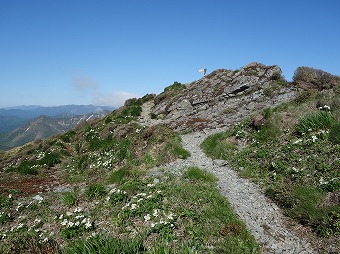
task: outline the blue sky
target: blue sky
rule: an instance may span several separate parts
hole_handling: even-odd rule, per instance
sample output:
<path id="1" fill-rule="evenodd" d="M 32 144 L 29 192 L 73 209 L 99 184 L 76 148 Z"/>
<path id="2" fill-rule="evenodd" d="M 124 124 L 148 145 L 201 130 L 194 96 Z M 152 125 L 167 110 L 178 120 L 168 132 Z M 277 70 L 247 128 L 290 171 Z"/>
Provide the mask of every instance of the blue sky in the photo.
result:
<path id="1" fill-rule="evenodd" d="M 207 68 L 209 72 L 219 68 L 237 69 L 251 62 L 259 62 L 269 65 L 278 64 L 286 78 L 290 81 L 297 66 L 308 66 L 324 70 L 333 74 L 340 75 L 340 1 L 334 0 L 313 1 L 297 0 L 275 1 L 255 0 L 242 0 L 238 1 L 216 0 L 206 1 L 194 0 L 143 0 L 106 1 L 68 0 L 0 0 L 0 107 L 20 105 L 42 105 L 46 106 L 72 104 L 92 104 L 120 106 L 128 97 L 138 97 L 150 93 L 160 93 L 167 86 L 175 81 L 186 83 L 199 79 L 202 74 L 196 71 L 201 68 Z"/>

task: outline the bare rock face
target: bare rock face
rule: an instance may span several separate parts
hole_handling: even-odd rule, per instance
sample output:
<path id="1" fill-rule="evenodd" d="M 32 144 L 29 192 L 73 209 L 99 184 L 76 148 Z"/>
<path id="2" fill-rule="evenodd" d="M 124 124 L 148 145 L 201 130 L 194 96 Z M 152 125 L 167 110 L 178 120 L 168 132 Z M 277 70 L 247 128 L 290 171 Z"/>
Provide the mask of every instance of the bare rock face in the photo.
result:
<path id="1" fill-rule="evenodd" d="M 184 130 L 188 129 L 197 130 L 208 128 L 214 128 L 226 126 L 237 118 L 241 120 L 252 114 L 261 110 L 266 107 L 272 107 L 295 97 L 296 93 L 296 89 L 287 86 L 288 83 L 282 78 L 282 70 L 276 65 L 268 66 L 258 63 L 251 63 L 238 70 L 233 70 L 219 69 L 194 82 L 187 84 L 176 93 L 172 93 L 170 98 L 164 91 L 160 96 L 165 99 L 157 101 L 152 109 L 152 113 L 164 119 L 167 124 L 177 130 Z"/>

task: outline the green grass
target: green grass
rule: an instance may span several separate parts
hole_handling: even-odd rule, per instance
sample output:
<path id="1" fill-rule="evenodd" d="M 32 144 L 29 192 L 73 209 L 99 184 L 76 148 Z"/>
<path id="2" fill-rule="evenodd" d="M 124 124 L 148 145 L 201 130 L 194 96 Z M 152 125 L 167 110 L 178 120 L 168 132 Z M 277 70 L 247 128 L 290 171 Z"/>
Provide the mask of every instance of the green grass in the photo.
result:
<path id="1" fill-rule="evenodd" d="M 243 176 L 251 179 L 260 185 L 265 190 L 266 194 L 276 202 L 285 210 L 286 214 L 303 224 L 310 226 L 313 230 L 321 236 L 334 236 L 340 233 L 339 221 L 340 213 L 340 205 L 335 202 L 326 201 L 328 196 L 336 195 L 340 189 L 340 160 L 339 162 L 340 147 L 337 142 L 339 135 L 339 127 L 332 113 L 318 110 L 317 108 L 306 110 L 304 102 L 298 106 L 294 102 L 271 111 L 269 115 L 265 112 L 267 123 L 258 130 L 251 126 L 251 119 L 237 125 L 225 132 L 212 135 L 203 142 L 202 148 L 211 158 L 228 160 L 229 164 Z M 305 115 L 301 118 L 301 112 L 299 108 L 303 109 Z M 305 103 L 314 104 L 312 99 Z M 287 121 L 283 124 L 283 115 Z M 295 118 L 300 118 L 297 122 Z"/>
<path id="2" fill-rule="evenodd" d="M 109 179 L 109 183 L 122 183 L 124 179 L 128 173 L 129 168 L 124 167 L 122 168 L 121 168 L 111 173 L 110 172 Z"/>
<path id="3" fill-rule="evenodd" d="M 77 193 L 75 192 L 68 192 L 64 193 L 62 197 L 62 201 L 65 206 L 70 207 L 76 204 L 77 200 Z"/>
<path id="4" fill-rule="evenodd" d="M 330 129 L 332 125 L 336 122 L 336 119 L 330 112 L 320 111 L 308 115 L 302 118 L 299 122 L 295 127 L 296 132 L 300 135 L 313 131 L 315 131 L 321 129 Z"/>
<path id="5" fill-rule="evenodd" d="M 118 238 L 111 238 L 107 236 L 102 235 L 98 235 L 98 236 L 90 238 L 86 240 L 79 240 L 72 243 L 68 245 L 66 249 L 62 251 L 62 254 L 95 254 L 102 253 L 119 254 L 123 253 L 128 254 L 133 254 L 144 253 L 145 249 L 143 246 L 143 242 L 139 239 L 130 239 L 126 238 L 122 239 Z"/>
<path id="6" fill-rule="evenodd" d="M 335 122 L 332 126 L 331 126 L 329 135 L 329 139 L 334 145 L 339 144 L 340 144 L 340 121 Z"/>
<path id="7" fill-rule="evenodd" d="M 15 167 L 10 167 L 8 171 L 15 171 L 21 173 L 19 174 L 28 175 L 36 175 L 38 173 L 37 166 L 38 164 L 33 161 L 23 161 L 19 166 Z"/>
<path id="8" fill-rule="evenodd" d="M 43 203 L 36 202 L 29 205 L 30 199 L 10 199 L 3 197 L 3 204 L 8 203 L 6 211 L 14 215 L 2 225 L 7 235 L 4 242 L 0 244 L 0 249 L 5 253 L 44 253 L 46 247 L 52 253 L 189 253 L 259 253 L 259 248 L 253 237 L 247 230 L 244 224 L 234 212 L 227 200 L 222 196 L 216 186 L 216 178 L 210 173 L 195 167 L 184 169 L 183 177 L 165 173 L 160 174 L 157 178 L 151 177 L 134 170 L 130 170 L 122 177 L 118 174 L 119 181 L 109 189 L 102 183 L 93 184 L 86 187 L 84 192 L 54 193 L 49 197 L 45 194 Z M 28 228 L 35 229 L 30 231 L 32 235 L 25 234 Z M 17 244 L 17 238 L 22 242 Z M 18 229 L 20 223 L 24 224 Z"/>
<path id="9" fill-rule="evenodd" d="M 236 150 L 236 146 L 226 141 L 227 136 L 228 137 L 229 133 L 218 133 L 210 136 L 205 139 L 201 146 L 202 149 L 210 156 L 214 159 L 220 158 L 221 159 L 226 159 L 230 157 Z"/>
<path id="10" fill-rule="evenodd" d="M 106 193 L 105 186 L 103 184 L 99 184 L 100 183 L 96 184 L 92 184 L 88 186 L 85 190 L 85 195 L 90 199 L 98 198 L 102 198 Z"/>
<path id="11" fill-rule="evenodd" d="M 185 174 L 184 175 L 185 178 L 192 180 L 202 181 L 209 182 L 214 182 L 216 181 L 216 177 L 212 174 L 202 170 L 200 168 L 194 167 L 189 167 Z"/>

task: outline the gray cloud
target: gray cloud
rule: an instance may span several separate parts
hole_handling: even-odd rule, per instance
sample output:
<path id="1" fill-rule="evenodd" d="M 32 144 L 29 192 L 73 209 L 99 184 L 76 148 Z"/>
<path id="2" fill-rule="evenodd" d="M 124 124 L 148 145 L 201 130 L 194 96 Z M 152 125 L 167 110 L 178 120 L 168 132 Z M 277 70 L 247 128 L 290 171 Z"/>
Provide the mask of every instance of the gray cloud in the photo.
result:
<path id="1" fill-rule="evenodd" d="M 140 96 L 139 95 L 127 92 L 121 91 L 117 92 L 104 94 L 97 93 L 93 94 L 93 96 L 94 104 L 99 105 L 105 105 L 112 106 L 117 108 L 123 105 L 126 100 L 132 98 L 137 98 Z"/>
<path id="2" fill-rule="evenodd" d="M 98 84 L 95 80 L 90 77 L 86 76 L 81 76 L 83 77 L 78 77 L 73 79 L 73 84 L 77 89 L 81 90 L 92 89 L 96 89 L 98 88 Z"/>
<path id="3" fill-rule="evenodd" d="M 126 100 L 130 98 L 139 97 L 139 95 L 127 92 L 121 91 L 105 93 L 100 92 L 99 85 L 95 80 L 88 76 L 81 75 L 73 79 L 73 85 L 83 97 L 85 95 L 91 98 L 93 104 L 97 105 L 101 105 L 112 106 L 117 108 L 123 105 Z"/>

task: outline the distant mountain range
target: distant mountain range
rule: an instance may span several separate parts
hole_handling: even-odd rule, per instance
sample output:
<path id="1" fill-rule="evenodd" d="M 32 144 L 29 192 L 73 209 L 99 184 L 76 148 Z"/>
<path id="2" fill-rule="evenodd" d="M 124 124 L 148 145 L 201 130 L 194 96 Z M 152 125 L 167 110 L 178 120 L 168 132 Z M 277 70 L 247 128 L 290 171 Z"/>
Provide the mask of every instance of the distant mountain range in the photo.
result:
<path id="1" fill-rule="evenodd" d="M 65 132 L 83 121 L 104 116 L 115 108 L 114 107 L 90 105 L 66 105 L 64 106 L 49 107 L 37 106 L 19 106 L 0 109 L 0 150 L 7 150 L 14 147 L 20 146 L 28 142 L 39 139 L 45 139 L 53 135 Z"/>

